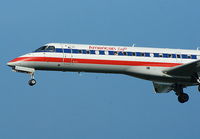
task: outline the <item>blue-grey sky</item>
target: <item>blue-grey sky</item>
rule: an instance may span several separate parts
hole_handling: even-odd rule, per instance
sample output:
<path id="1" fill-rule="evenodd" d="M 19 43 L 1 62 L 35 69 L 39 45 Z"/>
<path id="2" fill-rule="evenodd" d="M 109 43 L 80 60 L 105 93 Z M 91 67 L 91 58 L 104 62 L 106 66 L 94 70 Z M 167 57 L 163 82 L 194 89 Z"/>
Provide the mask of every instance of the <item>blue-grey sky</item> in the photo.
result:
<path id="1" fill-rule="evenodd" d="M 55 42 L 114 45 L 132 45 L 154 47 L 181 48 L 187 48 L 196 49 L 200 44 L 200 0 L 81 0 L 19 0 L 15 1 L 11 0 L 2 0 L 0 6 L 0 16 L 1 64 L 0 81 L 1 85 L 0 100 L 0 138 L 3 139 L 106 139 L 144 139 L 148 138 L 177 139 L 199 138 L 200 112 L 199 113 L 200 95 L 195 87 L 188 88 L 184 91 L 190 94 L 190 101 L 185 104 L 179 104 L 174 93 L 164 94 L 154 94 L 151 82 L 138 79 L 123 75 L 97 74 L 92 74 L 84 73 L 80 75 L 76 73 L 52 72 L 45 72 L 37 71 L 36 76 L 38 83 L 35 87 L 30 87 L 26 84 L 30 77 L 28 75 L 11 72 L 10 68 L 5 66 L 6 62 L 20 55 L 30 52 L 46 43 Z"/>

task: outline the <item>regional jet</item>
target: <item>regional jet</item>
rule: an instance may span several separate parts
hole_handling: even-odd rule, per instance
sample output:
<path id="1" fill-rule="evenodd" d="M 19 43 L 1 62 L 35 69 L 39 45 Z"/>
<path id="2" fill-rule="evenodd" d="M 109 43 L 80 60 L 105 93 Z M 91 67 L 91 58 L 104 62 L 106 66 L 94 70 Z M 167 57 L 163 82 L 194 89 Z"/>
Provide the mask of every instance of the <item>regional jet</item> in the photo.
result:
<path id="1" fill-rule="evenodd" d="M 159 48 L 135 47 L 114 46 L 96 45 L 71 44 L 57 43 L 49 43 L 39 48 L 33 52 L 24 55 L 14 59 L 7 63 L 8 66 L 12 67 L 13 71 L 25 73 L 30 74 L 31 80 L 28 82 L 30 86 L 34 86 L 36 84 L 36 80 L 34 78 L 35 71 L 40 70 L 56 71 L 83 72 L 106 73 L 119 74 L 123 74 L 128 75 L 142 79 L 152 81 L 154 87 L 155 93 L 167 93 L 173 90 L 177 96 L 180 103 L 186 103 L 189 99 L 188 94 L 184 93 L 183 89 L 189 86 L 198 86 L 198 91 L 200 91 L 200 51 L 196 50 L 177 49 Z"/>

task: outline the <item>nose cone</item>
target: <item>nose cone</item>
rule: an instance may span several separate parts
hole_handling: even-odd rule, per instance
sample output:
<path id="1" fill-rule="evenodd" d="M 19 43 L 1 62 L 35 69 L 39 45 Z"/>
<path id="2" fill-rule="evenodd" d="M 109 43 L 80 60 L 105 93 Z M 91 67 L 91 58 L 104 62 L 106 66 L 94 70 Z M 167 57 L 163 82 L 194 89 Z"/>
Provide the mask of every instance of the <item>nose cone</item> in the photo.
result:
<path id="1" fill-rule="evenodd" d="M 8 66 L 12 67 L 16 66 L 17 62 L 18 62 L 18 58 L 14 59 L 8 62 L 7 65 Z"/>
<path id="2" fill-rule="evenodd" d="M 9 62 L 8 61 L 7 66 L 14 67 L 15 66 L 15 62 Z"/>

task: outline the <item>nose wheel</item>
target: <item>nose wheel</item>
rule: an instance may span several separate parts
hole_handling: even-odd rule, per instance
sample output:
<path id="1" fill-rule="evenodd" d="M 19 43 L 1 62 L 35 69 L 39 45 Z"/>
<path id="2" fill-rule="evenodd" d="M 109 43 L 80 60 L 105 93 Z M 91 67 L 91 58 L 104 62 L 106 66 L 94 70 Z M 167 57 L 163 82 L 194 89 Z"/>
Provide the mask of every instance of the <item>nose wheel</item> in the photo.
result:
<path id="1" fill-rule="evenodd" d="M 34 79 L 30 79 L 32 80 L 29 80 L 28 84 L 31 86 L 34 86 L 36 84 L 36 80 Z"/>
<path id="2" fill-rule="evenodd" d="M 37 82 L 36 81 L 34 78 L 34 73 L 32 73 L 31 76 L 31 80 L 28 81 L 28 83 L 31 87 L 32 86 L 36 85 Z"/>

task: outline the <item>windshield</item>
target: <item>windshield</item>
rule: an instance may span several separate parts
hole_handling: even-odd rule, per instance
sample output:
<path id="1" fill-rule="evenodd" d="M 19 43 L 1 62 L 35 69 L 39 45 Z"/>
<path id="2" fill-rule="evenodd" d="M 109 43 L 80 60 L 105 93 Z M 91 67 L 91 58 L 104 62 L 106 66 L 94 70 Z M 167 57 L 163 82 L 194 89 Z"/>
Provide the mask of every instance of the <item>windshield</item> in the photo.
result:
<path id="1" fill-rule="evenodd" d="M 45 50 L 47 46 L 43 46 L 35 50 L 35 52 L 40 52 Z"/>
<path id="2" fill-rule="evenodd" d="M 55 52 L 55 47 L 53 46 L 43 46 L 39 48 L 34 51 L 35 52 Z"/>

